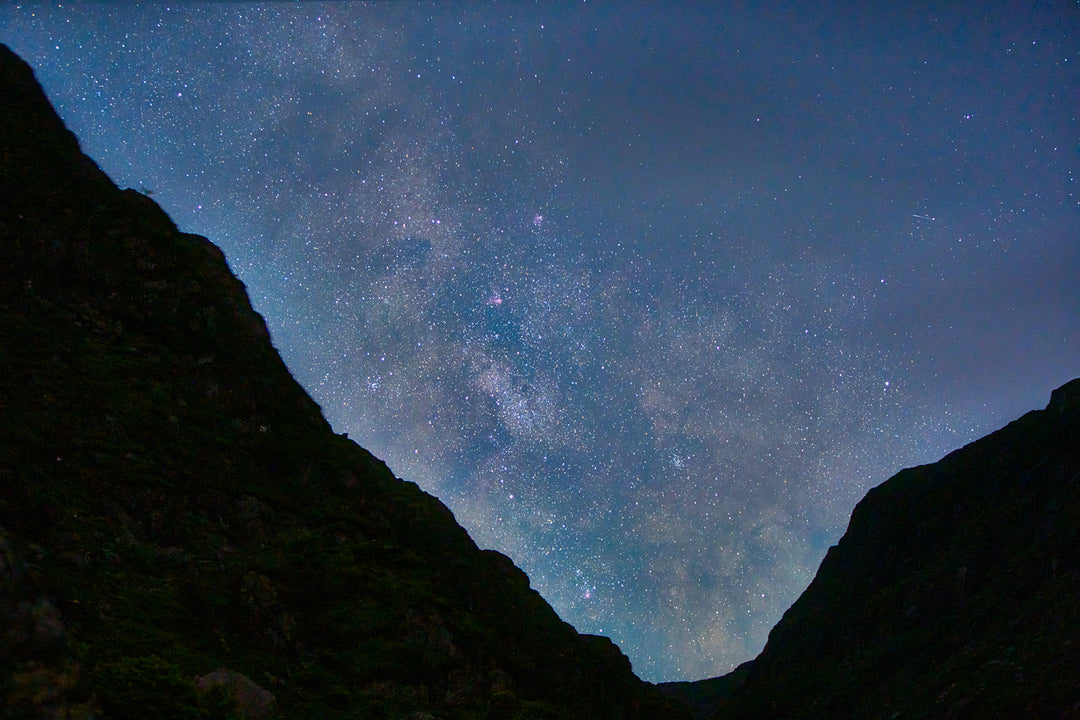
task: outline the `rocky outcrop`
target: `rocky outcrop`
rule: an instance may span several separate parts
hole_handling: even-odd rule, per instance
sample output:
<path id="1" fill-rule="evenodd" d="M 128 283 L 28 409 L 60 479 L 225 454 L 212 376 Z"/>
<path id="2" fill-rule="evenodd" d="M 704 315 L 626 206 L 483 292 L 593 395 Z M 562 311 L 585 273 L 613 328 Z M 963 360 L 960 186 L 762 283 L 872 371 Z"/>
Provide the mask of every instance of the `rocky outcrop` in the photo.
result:
<path id="1" fill-rule="evenodd" d="M 6 671 L 0 678 L 0 697 L 6 710 L 6 717 L 50 717 L 78 719 L 95 717 L 99 709 L 96 702 L 80 691 L 81 668 L 74 658 L 67 631 L 58 609 L 48 597 L 42 594 L 36 578 L 39 568 L 33 563 L 26 563 L 15 549 L 8 532 L 0 526 L 0 659 Z M 27 550 L 37 556 L 41 549 L 30 545 Z"/>
<path id="2" fill-rule="evenodd" d="M 222 667 L 203 676 L 195 676 L 194 682 L 197 689 L 206 693 L 220 692 L 225 702 L 235 713 L 240 720 L 269 720 L 276 715 L 276 699 L 272 693 L 261 687 L 243 674 Z"/>

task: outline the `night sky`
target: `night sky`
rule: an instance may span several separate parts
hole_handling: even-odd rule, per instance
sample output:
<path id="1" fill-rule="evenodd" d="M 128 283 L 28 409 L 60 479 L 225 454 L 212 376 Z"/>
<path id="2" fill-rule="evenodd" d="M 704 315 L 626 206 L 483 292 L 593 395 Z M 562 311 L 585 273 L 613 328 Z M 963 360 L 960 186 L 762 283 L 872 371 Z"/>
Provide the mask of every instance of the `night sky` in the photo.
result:
<path id="1" fill-rule="evenodd" d="M 760 651 L 770 629 L 808 583 L 864 492 L 906 466 L 930 462 L 1047 402 L 1052 389 L 1080 374 L 1080 12 L 1075 2 L 1019 3 L 820 3 L 479 3 L 95 5 L 0 7 L 0 39 L 27 60 L 85 151 L 120 185 L 149 192 L 184 231 L 204 234 L 223 249 L 290 368 L 335 426 L 448 505 L 478 544 L 508 553 L 560 615 L 580 631 L 611 636 L 647 681 L 694 679 L 721 674 Z"/>

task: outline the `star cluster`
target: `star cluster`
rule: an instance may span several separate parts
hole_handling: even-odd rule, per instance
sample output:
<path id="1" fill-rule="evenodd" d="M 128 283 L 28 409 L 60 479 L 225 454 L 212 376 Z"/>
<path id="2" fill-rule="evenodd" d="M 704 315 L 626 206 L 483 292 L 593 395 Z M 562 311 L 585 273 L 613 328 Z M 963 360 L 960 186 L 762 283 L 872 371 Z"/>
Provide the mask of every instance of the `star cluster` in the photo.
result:
<path id="1" fill-rule="evenodd" d="M 943 9 L 907 3 L 881 9 L 806 3 L 758 6 L 634 3 L 484 6 L 468 3 L 0 6 L 0 39 L 28 60 L 84 149 L 120 184 L 151 193 L 183 230 L 204 234 L 224 249 L 290 368 L 334 425 L 446 503 L 478 543 L 508 553 L 557 612 L 581 631 L 611 636 L 648 681 L 693 679 L 721 674 L 760 651 L 771 627 L 806 585 L 863 493 L 904 466 L 931 461 L 1037 406 L 1080 368 L 1080 230 L 1076 3 L 1045 3 L 1037 10 L 993 3 Z"/>

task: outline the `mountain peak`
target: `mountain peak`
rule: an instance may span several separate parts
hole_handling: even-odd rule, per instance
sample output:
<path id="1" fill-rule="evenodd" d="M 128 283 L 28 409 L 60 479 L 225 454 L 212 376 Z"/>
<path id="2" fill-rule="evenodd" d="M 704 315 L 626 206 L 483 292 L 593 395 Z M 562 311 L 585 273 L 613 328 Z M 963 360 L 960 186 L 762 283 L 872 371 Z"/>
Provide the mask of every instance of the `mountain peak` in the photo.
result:
<path id="1" fill-rule="evenodd" d="M 1050 401 L 1046 409 L 1055 413 L 1064 413 L 1075 412 L 1078 405 L 1080 405 L 1080 378 L 1071 381 L 1056 389 L 1052 392 Z"/>

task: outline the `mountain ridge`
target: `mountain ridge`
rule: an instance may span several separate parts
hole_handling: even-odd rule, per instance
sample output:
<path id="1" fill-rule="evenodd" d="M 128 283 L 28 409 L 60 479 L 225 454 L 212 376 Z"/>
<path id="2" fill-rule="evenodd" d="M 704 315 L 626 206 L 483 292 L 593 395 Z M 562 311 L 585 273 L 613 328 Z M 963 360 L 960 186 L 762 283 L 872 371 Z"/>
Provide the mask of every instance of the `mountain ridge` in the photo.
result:
<path id="1" fill-rule="evenodd" d="M 477 547 L 443 504 L 411 483 L 395 478 L 381 461 L 329 427 L 318 406 L 293 379 L 220 250 L 203 237 L 182 233 L 154 201 L 133 190 L 122 191 L 88 158 L 56 115 L 27 64 L 0 45 L 0 301 L 0 482 L 0 621 L 0 691 L 7 717 L 333 717 L 490 718 L 679 717 L 680 709 L 633 675 L 629 661 L 609 639 L 579 634 L 557 616 L 507 557 Z"/>
<path id="2" fill-rule="evenodd" d="M 1080 434 L 1080 378 L 1055 389 L 1045 409 L 1031 411 L 1002 428 L 951 453 L 935 463 L 906 469 L 869 491 L 854 509 L 845 535 L 828 552 L 809 587 L 777 623 L 760 655 L 713 684 L 664 685 L 666 691 L 695 705 L 698 717 L 724 719 L 785 718 L 1080 717 Z"/>

